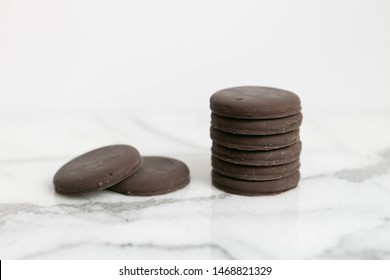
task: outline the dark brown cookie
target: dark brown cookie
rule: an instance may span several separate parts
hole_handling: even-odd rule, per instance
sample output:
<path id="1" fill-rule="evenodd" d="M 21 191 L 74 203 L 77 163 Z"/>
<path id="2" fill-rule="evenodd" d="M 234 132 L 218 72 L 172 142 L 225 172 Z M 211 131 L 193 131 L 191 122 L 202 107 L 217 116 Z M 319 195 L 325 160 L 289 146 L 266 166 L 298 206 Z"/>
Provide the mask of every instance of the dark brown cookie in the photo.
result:
<path id="1" fill-rule="evenodd" d="M 229 148 L 213 143 L 212 148 L 212 152 L 214 156 L 222 160 L 232 163 L 245 165 L 262 166 L 268 166 L 285 164 L 291 162 L 295 161 L 299 159 L 302 147 L 301 141 L 299 141 L 293 145 L 283 148 L 265 151 L 246 151 Z"/>
<path id="2" fill-rule="evenodd" d="M 279 179 L 293 174 L 294 173 L 299 170 L 300 165 L 299 160 L 289 163 L 281 165 L 267 166 L 251 166 L 234 164 L 224 161 L 212 156 L 211 160 L 213 169 L 222 175 L 243 180 L 259 181 L 263 181 Z"/>
<path id="3" fill-rule="evenodd" d="M 302 114 L 300 113 L 290 116 L 282 118 L 272 119 L 263 119 L 259 120 L 255 119 L 242 119 L 226 117 L 213 113 L 211 115 L 211 125 L 216 128 L 223 131 L 236 134 L 259 135 L 264 135 L 279 134 L 297 130 L 300 126 L 302 122 Z"/>
<path id="4" fill-rule="evenodd" d="M 237 87 L 225 89 L 217 92 L 212 95 L 210 99 L 210 107 L 213 112 L 217 114 L 229 117 L 249 119 L 269 119 L 285 117 L 299 113 L 301 109 L 301 105 L 299 97 L 293 93 L 285 90 L 267 87 L 245 86 Z"/>
<path id="5" fill-rule="evenodd" d="M 170 158 L 149 156 L 150 157 L 143 157 L 143 162 L 138 171 L 132 176 L 108 189 L 126 195 L 141 196 L 147 196 L 164 194 L 175 191 L 182 188 L 188 184 L 190 180 L 189 169 L 184 163 L 178 160 Z"/>
<path id="6" fill-rule="evenodd" d="M 212 182 L 214 186 L 226 192 L 241 195 L 254 196 L 258 195 L 271 194 L 276 194 L 293 188 L 297 186 L 300 178 L 300 174 L 299 171 L 289 176 L 280 179 L 267 181 L 250 181 L 231 178 L 220 174 L 213 170 L 212 173 Z"/>
<path id="7" fill-rule="evenodd" d="M 78 157 L 68 162 L 58 170 L 53 179 L 54 186 L 57 193 L 64 194 L 74 194 L 101 190 L 109 187 L 117 183 L 136 172 L 142 161 L 140 154 L 134 147 L 127 145 L 112 145 L 93 150 Z"/>
<path id="8" fill-rule="evenodd" d="M 281 134 L 267 135 L 248 135 L 234 134 L 222 131 L 211 127 L 210 130 L 210 136 L 213 141 L 220 145 L 231 148 L 242 150 L 254 151 L 259 150 L 269 150 L 281 148 L 293 145 L 294 144 L 299 141 L 299 130 L 297 130 Z"/>

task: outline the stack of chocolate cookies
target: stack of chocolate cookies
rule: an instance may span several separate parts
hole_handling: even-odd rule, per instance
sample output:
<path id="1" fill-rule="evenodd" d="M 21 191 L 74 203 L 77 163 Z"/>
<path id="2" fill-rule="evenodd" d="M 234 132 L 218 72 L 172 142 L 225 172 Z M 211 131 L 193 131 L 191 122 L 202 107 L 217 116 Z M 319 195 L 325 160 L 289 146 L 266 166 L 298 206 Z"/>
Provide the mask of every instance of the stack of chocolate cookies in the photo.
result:
<path id="1" fill-rule="evenodd" d="M 211 121 L 210 135 L 213 142 L 212 149 L 212 182 L 215 187 L 230 193 L 245 195 L 256 195 L 280 193 L 297 186 L 300 178 L 300 163 L 299 159 L 302 146 L 299 135 L 299 128 L 302 122 L 301 104 L 298 96 L 291 92 L 275 88 L 246 86 L 226 89 L 219 91 L 210 97 Z"/>

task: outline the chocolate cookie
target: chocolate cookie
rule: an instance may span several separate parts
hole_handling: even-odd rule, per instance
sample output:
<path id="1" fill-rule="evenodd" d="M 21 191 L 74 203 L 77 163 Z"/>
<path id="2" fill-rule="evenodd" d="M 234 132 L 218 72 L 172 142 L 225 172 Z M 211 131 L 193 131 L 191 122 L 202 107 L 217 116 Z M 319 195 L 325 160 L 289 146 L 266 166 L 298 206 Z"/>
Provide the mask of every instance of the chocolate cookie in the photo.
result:
<path id="1" fill-rule="evenodd" d="M 245 86 L 237 87 L 225 89 L 217 92 L 212 95 L 210 99 L 210 107 L 213 112 L 220 115 L 236 118 L 251 119 L 269 119 L 285 117 L 297 114 L 301 109 L 301 105 L 299 97 L 293 93 L 285 90 L 267 87 Z"/>
<path id="2" fill-rule="evenodd" d="M 222 175 L 230 177 L 244 180 L 257 181 L 263 181 L 279 179 L 293 174 L 298 170 L 300 165 L 299 160 L 289 163 L 281 165 L 269 166 L 250 166 L 234 164 L 227 162 L 221 160 L 213 156 L 212 156 L 211 160 L 213 169 Z"/>
<path id="3" fill-rule="evenodd" d="M 188 184 L 190 180 L 189 171 L 188 167 L 182 162 L 178 160 L 170 158 L 149 156 L 150 157 L 143 157 L 143 163 L 135 174 L 112 187 L 108 189 L 125 195 L 144 196 L 159 195 L 175 191 L 182 188 Z"/>
<path id="4" fill-rule="evenodd" d="M 290 146 L 283 148 L 265 151 L 246 151 L 229 148 L 213 143 L 212 148 L 212 154 L 222 160 L 232 163 L 245 165 L 260 166 L 268 166 L 285 164 L 291 162 L 295 161 L 299 159 L 302 147 L 301 141 L 298 142 Z"/>
<path id="5" fill-rule="evenodd" d="M 210 136 L 213 141 L 220 145 L 231 148 L 242 150 L 269 150 L 281 148 L 293 145 L 294 144 L 299 141 L 299 130 L 297 130 L 281 134 L 267 135 L 257 136 L 259 135 L 248 135 L 234 134 L 222 131 L 211 127 L 210 130 Z"/>
<path id="6" fill-rule="evenodd" d="M 53 179 L 54 186 L 57 193 L 64 194 L 74 194 L 101 190 L 109 187 L 117 183 L 136 172 L 142 161 L 140 154 L 134 147 L 127 145 L 113 145 L 97 149 L 84 154 L 68 162 L 58 170 Z"/>
<path id="7" fill-rule="evenodd" d="M 220 174 L 213 170 L 212 173 L 212 181 L 213 185 L 222 190 L 226 192 L 241 195 L 246 195 L 251 196 L 267 194 L 276 194 L 296 187 L 299 181 L 300 177 L 300 173 L 298 171 L 291 175 L 280 179 L 267 181 L 250 181 L 231 178 Z"/>
<path id="8" fill-rule="evenodd" d="M 211 124 L 213 127 L 226 132 L 237 134 L 260 135 L 264 135 L 279 134 L 297 130 L 300 126 L 302 122 L 302 114 L 300 113 L 290 116 L 282 118 L 272 119 L 263 119 L 259 120 L 255 119 L 242 119 L 226 117 L 213 113 L 211 115 Z"/>

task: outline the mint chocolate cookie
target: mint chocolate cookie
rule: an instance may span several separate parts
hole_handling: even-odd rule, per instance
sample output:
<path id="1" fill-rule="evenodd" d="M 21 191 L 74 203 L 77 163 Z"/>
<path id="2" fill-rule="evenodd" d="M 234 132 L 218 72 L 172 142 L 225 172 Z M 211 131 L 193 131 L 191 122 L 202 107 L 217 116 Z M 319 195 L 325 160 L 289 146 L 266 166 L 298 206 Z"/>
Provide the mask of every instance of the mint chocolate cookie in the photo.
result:
<path id="1" fill-rule="evenodd" d="M 212 154 L 216 157 L 222 160 L 232 163 L 245 165 L 258 166 L 268 166 L 284 164 L 295 161 L 299 159 L 302 147 L 301 141 L 300 141 L 290 146 L 278 149 L 269 150 L 265 151 L 247 151 L 235 149 L 230 148 L 219 145 L 215 143 L 212 144 Z"/>
<path id="2" fill-rule="evenodd" d="M 222 190 L 226 192 L 241 195 L 253 196 L 257 195 L 272 194 L 276 194 L 296 187 L 299 181 L 300 177 L 300 173 L 298 171 L 291 175 L 280 179 L 275 180 L 263 181 L 254 181 L 242 180 L 229 177 L 223 175 L 213 170 L 212 173 L 212 181 L 213 185 Z"/>
<path id="3" fill-rule="evenodd" d="M 302 114 L 300 113 L 290 116 L 282 118 L 272 119 L 242 119 L 227 117 L 212 113 L 211 116 L 211 126 L 220 130 L 231 133 L 235 134 L 254 135 L 268 135 L 285 133 L 299 129 L 302 122 Z"/>
<path id="4" fill-rule="evenodd" d="M 159 195 L 179 190 L 188 184 L 190 180 L 189 168 L 182 162 L 178 160 L 170 158 L 163 157 L 143 156 L 143 162 L 139 169 L 136 173 L 109 189 L 109 190 L 117 192 L 122 194 L 134 196 L 146 196 Z"/>
<path id="5" fill-rule="evenodd" d="M 269 119 L 287 117 L 299 113 L 301 110 L 301 105 L 299 97 L 295 94 L 289 91 L 269 87 L 247 86 L 240 87 L 237 87 L 225 89 L 217 92 L 212 95 L 210 99 L 210 108 L 214 113 L 228 117 L 248 119 Z"/>
<path id="6" fill-rule="evenodd" d="M 116 184 L 136 172 L 142 161 L 140 154 L 134 147 L 127 145 L 112 145 L 90 151 L 68 162 L 58 170 L 53 179 L 53 182 L 56 192 L 62 194 L 73 194 L 96 191 L 104 189 Z"/>

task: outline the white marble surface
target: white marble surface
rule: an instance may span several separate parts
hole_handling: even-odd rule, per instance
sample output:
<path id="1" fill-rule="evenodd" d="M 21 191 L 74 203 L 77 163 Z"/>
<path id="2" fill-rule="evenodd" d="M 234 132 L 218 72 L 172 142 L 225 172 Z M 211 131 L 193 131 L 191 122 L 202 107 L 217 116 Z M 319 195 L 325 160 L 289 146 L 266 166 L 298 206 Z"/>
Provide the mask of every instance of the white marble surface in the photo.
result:
<path id="1" fill-rule="evenodd" d="M 0 259 L 244 259 L 390 259 L 390 113 L 378 111 L 346 112 L 344 110 L 320 113 L 315 110 L 305 110 L 301 136 L 304 146 L 301 158 L 302 166 L 302 178 L 298 188 L 279 195 L 258 197 L 245 197 L 227 194 L 213 187 L 210 182 L 210 141 L 208 136 L 209 112 L 206 105 L 204 109 L 160 114 L 146 114 L 139 111 L 132 114 L 112 113 L 36 112 L 32 113 L 2 114 L 0 120 Z M 107 191 L 75 197 L 62 196 L 55 193 L 51 181 L 56 170 L 64 163 L 78 154 L 97 147 L 115 143 L 128 143 L 138 148 L 143 155 L 164 155 L 178 158 L 187 163 L 191 172 L 191 184 L 175 193 L 152 197 L 129 197 Z"/>

